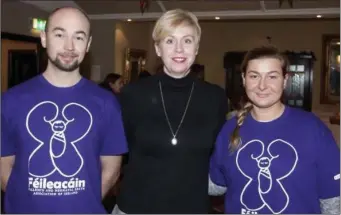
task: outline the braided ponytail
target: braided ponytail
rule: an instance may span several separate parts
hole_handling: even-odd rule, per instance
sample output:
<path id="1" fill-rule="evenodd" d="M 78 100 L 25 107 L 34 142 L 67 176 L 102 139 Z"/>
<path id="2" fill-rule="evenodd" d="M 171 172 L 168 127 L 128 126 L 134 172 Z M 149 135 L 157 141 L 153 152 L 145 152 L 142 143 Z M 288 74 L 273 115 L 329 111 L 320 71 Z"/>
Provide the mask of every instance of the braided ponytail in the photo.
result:
<path id="1" fill-rule="evenodd" d="M 241 138 L 239 134 L 240 127 L 242 126 L 246 117 L 253 107 L 251 103 L 250 102 L 246 102 L 244 106 L 237 112 L 237 124 L 231 136 L 229 147 L 229 150 L 231 153 L 237 150 L 241 145 Z"/>

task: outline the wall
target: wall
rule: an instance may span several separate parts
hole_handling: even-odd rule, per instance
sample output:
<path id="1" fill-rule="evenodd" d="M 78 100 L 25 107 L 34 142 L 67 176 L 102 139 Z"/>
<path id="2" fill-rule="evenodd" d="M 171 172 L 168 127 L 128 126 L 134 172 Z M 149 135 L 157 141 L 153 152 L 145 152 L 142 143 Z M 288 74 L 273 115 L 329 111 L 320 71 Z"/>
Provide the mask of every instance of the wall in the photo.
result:
<path id="1" fill-rule="evenodd" d="M 115 72 L 121 75 L 124 70 L 124 65 L 125 49 L 128 48 L 142 49 L 147 51 L 147 64 L 146 66 L 147 70 L 153 72 L 156 58 L 156 54 L 155 53 L 151 35 L 153 24 L 148 22 L 146 23 L 140 22 L 142 23 L 129 23 L 120 22 L 116 24 L 115 37 Z"/>
<path id="2" fill-rule="evenodd" d="M 27 4 L 17 1 L 2 1 L 1 14 L 1 31 L 10 33 L 19 34 L 38 37 L 39 35 L 32 33 L 31 30 L 32 23 L 31 22 L 32 18 L 38 18 L 47 19 L 48 13 L 37 8 L 31 5 Z"/>
<path id="3" fill-rule="evenodd" d="M 94 74 L 93 78 L 98 77 L 103 80 L 106 75 L 110 73 L 115 73 L 115 31 L 116 22 L 112 20 L 91 20 L 92 36 L 93 36 L 91 45 L 89 55 L 84 63 L 86 64 L 86 68 L 90 70 L 93 65 L 100 65 L 100 71 L 95 71 L 100 73 L 100 75 Z M 99 80 L 94 80 L 97 81 Z"/>

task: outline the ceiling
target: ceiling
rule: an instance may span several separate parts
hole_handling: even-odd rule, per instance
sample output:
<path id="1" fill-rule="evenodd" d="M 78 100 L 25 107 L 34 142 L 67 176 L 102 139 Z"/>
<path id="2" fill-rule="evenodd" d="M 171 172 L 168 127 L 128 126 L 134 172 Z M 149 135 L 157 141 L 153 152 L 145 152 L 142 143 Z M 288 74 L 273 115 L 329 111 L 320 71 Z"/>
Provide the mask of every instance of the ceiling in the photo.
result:
<path id="1" fill-rule="evenodd" d="M 177 8 L 185 9 L 193 12 L 201 19 L 213 19 L 220 16 L 220 19 L 243 19 L 276 18 L 314 18 L 319 14 L 326 18 L 331 18 L 340 17 L 340 0 L 293 0 L 293 8 L 290 7 L 289 0 L 283 0 L 282 6 L 279 5 L 279 0 L 265 0 L 263 1 L 255 0 L 173 0 L 163 1 L 149 0 L 149 8 L 142 14 L 139 7 L 139 0 L 75 0 L 73 1 L 21 1 L 27 3 L 32 4 L 44 10 L 50 11 L 61 6 L 76 6 L 81 8 L 89 14 L 91 19 L 105 19 L 124 20 L 128 19 L 139 20 L 153 20 L 158 18 L 164 11 Z"/>

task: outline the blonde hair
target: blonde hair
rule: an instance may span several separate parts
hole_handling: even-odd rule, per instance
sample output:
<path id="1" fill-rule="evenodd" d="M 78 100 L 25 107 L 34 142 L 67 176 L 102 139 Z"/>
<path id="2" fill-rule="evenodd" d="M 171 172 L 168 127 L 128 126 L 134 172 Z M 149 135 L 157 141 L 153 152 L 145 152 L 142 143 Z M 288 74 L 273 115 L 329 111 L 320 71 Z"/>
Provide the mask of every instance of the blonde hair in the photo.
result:
<path id="1" fill-rule="evenodd" d="M 198 20 L 196 16 L 192 13 L 191 12 L 180 9 L 173 9 L 175 10 L 170 10 L 164 13 L 157 21 L 155 25 L 153 30 L 152 37 L 155 43 L 157 44 L 166 37 L 171 34 L 174 29 L 175 28 L 181 25 L 188 26 L 194 28 L 196 33 L 196 40 L 197 44 L 200 40 L 201 34 L 201 28 L 198 22 Z"/>
<path id="2" fill-rule="evenodd" d="M 241 72 L 244 77 L 246 73 L 248 65 L 251 60 L 266 58 L 274 58 L 280 60 L 282 64 L 282 68 L 283 76 L 287 75 L 286 74 L 288 65 L 288 61 L 286 57 L 276 48 L 272 46 L 261 46 L 263 47 L 258 47 L 248 51 L 243 60 L 241 66 Z M 231 136 L 230 141 L 229 148 L 230 152 L 234 152 L 241 146 L 242 142 L 239 132 L 240 129 L 243 124 L 246 117 L 253 107 L 253 104 L 249 100 L 244 90 L 244 92 L 240 102 L 239 110 L 237 110 L 236 119 L 237 117 L 237 124 Z"/>

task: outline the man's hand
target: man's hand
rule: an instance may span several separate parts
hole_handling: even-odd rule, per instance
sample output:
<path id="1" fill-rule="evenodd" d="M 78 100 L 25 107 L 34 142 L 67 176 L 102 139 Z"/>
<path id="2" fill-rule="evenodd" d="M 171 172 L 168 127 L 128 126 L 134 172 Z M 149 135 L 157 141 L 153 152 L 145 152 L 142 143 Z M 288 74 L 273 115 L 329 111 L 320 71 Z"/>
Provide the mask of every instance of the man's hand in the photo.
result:
<path id="1" fill-rule="evenodd" d="M 113 187 L 119 177 L 120 173 L 122 158 L 122 156 L 101 156 L 100 159 L 101 159 L 102 173 L 102 198 L 104 198 L 109 190 Z"/>
<path id="2" fill-rule="evenodd" d="M 5 192 L 12 169 L 14 164 L 15 158 L 15 156 L 8 156 L 4 157 L 1 157 L 0 163 L 1 167 L 0 172 L 1 170 L 1 189 Z"/>

